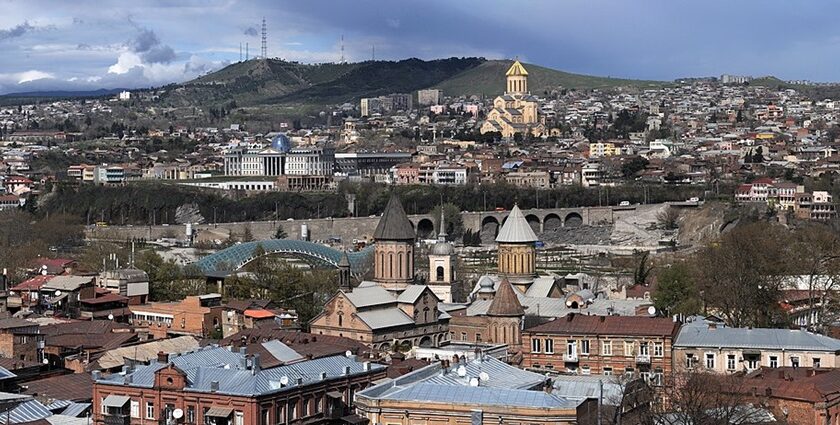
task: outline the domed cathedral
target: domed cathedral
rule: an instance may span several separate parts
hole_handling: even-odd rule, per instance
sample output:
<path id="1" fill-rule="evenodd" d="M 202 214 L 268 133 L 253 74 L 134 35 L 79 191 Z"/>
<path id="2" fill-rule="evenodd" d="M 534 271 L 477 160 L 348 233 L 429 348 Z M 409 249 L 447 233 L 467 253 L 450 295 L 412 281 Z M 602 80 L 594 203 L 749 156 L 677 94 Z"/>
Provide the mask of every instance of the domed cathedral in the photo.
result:
<path id="1" fill-rule="evenodd" d="M 488 113 L 485 121 L 480 128 L 480 133 L 499 132 L 504 137 L 513 137 L 517 132 L 523 135 L 530 133 L 535 136 L 542 135 L 545 131 L 544 123 L 539 114 L 539 107 L 537 99 L 531 95 L 528 89 L 528 70 L 516 59 L 506 73 L 506 92 L 502 95 L 495 98 L 493 104 L 493 109 Z"/>
<path id="2" fill-rule="evenodd" d="M 536 277 L 536 252 L 535 243 L 539 240 L 517 205 L 515 205 L 503 225 L 496 238 L 498 246 L 498 270 L 499 274 L 506 277 L 521 291 L 525 293 Z"/>
<path id="3" fill-rule="evenodd" d="M 447 238 L 443 208 L 441 208 L 441 215 L 440 219 L 438 239 L 431 249 L 428 256 L 429 262 L 429 275 L 428 284 L 434 293 L 445 303 L 453 303 L 455 299 L 462 300 L 461 292 L 455 283 L 457 278 L 455 268 L 457 260 L 455 256 L 455 251 L 453 245 L 445 239 Z"/>
<path id="4" fill-rule="evenodd" d="M 373 235 L 375 241 L 374 250 L 374 281 L 389 291 L 403 291 L 410 285 L 415 284 L 414 261 L 414 249 L 415 235 L 413 227 L 397 197 L 393 196 L 389 201 L 382 215 Z"/>

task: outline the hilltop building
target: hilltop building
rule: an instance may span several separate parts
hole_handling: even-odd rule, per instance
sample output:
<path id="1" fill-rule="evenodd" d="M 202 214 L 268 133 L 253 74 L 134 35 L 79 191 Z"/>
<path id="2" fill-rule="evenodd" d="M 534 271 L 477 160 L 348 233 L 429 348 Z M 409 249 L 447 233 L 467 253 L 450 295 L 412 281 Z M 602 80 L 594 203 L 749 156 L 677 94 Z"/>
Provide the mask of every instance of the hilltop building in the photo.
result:
<path id="1" fill-rule="evenodd" d="M 480 133 L 499 132 L 504 137 L 512 137 L 517 133 L 524 135 L 528 133 L 538 136 L 545 132 L 545 128 L 539 117 L 539 101 L 528 91 L 528 72 L 517 59 L 506 73 L 506 90 L 504 94 L 495 98 L 492 111 L 488 112 L 487 117 L 480 129 Z"/>

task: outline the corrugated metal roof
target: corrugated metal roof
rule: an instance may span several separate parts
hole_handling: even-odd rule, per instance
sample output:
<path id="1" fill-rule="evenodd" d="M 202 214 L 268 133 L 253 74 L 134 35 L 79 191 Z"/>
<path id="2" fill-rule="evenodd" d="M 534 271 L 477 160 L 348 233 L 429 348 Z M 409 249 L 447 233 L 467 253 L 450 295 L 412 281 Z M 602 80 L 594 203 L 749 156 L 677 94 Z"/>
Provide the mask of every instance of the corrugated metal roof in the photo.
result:
<path id="1" fill-rule="evenodd" d="M 264 349 L 272 356 L 276 359 L 284 363 L 302 360 L 304 357 L 284 343 L 278 340 L 271 340 L 261 344 Z"/>
<path id="2" fill-rule="evenodd" d="M 393 308 L 388 308 L 357 312 L 356 315 L 373 330 L 399 326 L 412 325 L 415 323 L 413 319 L 407 315 L 399 307 L 391 307 Z"/>
<path id="3" fill-rule="evenodd" d="M 840 351 L 840 340 L 800 330 L 778 329 L 723 328 L 711 329 L 707 327 L 691 326 L 682 328 L 675 341 L 673 346 L 686 348 L 701 347 L 716 347 L 779 350 L 819 351 L 836 352 Z"/>
<path id="4" fill-rule="evenodd" d="M 81 415 L 86 413 L 91 407 L 91 403 L 83 403 L 71 402 L 71 404 L 64 409 L 61 413 L 61 415 L 73 417 L 78 417 Z"/>
<path id="5" fill-rule="evenodd" d="M 503 243 L 529 243 L 538 241 L 537 237 L 517 205 L 515 205 L 501 228 L 496 238 L 496 242 Z"/>
<path id="6" fill-rule="evenodd" d="M 540 391 L 493 388 L 478 386 L 474 387 L 468 386 L 456 386 L 427 383 L 419 383 L 387 395 L 387 399 L 409 401 L 426 402 L 455 403 L 479 406 L 499 406 L 545 408 L 576 408 L 581 402 L 566 399 Z"/>
<path id="7" fill-rule="evenodd" d="M 30 399 L 16 406 L 6 415 L 10 423 L 14 424 L 28 422 L 46 418 L 53 414 L 42 404 L 36 400 Z"/>
<path id="8" fill-rule="evenodd" d="M 199 348 L 199 344 L 196 338 L 189 336 L 181 336 L 174 338 L 166 339 L 147 343 L 124 347 L 117 348 L 106 352 L 97 360 L 98 368 L 103 369 L 110 369 L 122 366 L 126 358 L 144 362 L 156 359 L 158 352 L 162 351 L 167 354 L 180 353 L 184 353 Z"/>
<path id="9" fill-rule="evenodd" d="M 367 281 L 362 283 L 350 292 L 344 292 L 345 295 L 351 303 L 358 308 L 362 308 L 371 306 L 396 303 L 395 297 L 388 291 L 376 283 Z"/>
<path id="10" fill-rule="evenodd" d="M 405 303 L 413 303 L 417 300 L 427 287 L 424 285 L 409 285 L 397 298 L 398 302 Z"/>

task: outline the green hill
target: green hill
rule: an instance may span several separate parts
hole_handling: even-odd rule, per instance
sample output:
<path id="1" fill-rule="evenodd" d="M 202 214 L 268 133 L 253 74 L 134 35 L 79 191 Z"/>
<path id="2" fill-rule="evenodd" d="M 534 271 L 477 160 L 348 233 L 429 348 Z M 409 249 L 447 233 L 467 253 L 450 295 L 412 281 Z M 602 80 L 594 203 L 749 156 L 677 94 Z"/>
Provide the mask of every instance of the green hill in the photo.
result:
<path id="1" fill-rule="evenodd" d="M 279 104 L 318 105 L 354 102 L 363 97 L 370 97 L 392 93 L 411 93 L 424 88 L 442 88 L 446 95 L 496 95 L 504 91 L 504 74 L 511 62 L 478 58 L 451 58 L 427 61 L 416 59 L 396 61 L 371 61 L 343 64 L 302 64 L 273 59 L 239 62 L 207 75 L 186 83 L 169 86 L 162 99 L 172 106 L 223 105 L 235 101 L 238 106 L 274 105 Z M 666 82 L 628 80 L 572 74 L 526 63 L 529 74 L 529 85 L 532 92 L 537 93 L 560 86 L 579 89 L 602 88 L 622 86 L 645 87 L 662 87 Z"/>
<path id="2" fill-rule="evenodd" d="M 569 73 L 531 64 L 523 64 L 529 73 L 528 85 L 531 93 L 538 93 L 561 86 L 567 88 L 581 89 L 608 88 L 621 86 L 658 88 L 668 84 L 667 82 L 621 79 L 591 76 Z M 474 68 L 453 77 L 435 86 L 443 90 L 446 95 L 484 95 L 491 96 L 502 93 L 505 89 L 504 75 L 512 62 L 508 60 L 489 60 Z"/>

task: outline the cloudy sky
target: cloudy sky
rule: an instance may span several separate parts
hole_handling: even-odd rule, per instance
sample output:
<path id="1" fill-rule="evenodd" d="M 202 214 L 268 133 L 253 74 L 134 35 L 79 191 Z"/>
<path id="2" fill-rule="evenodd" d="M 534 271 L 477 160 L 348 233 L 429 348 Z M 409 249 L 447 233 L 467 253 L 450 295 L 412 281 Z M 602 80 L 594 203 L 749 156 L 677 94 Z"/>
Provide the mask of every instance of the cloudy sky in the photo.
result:
<path id="1" fill-rule="evenodd" d="M 52 89 L 79 90 L 122 87 L 148 87 L 186 80 L 239 60 L 239 45 L 249 43 L 251 55 L 259 54 L 261 18 L 267 18 L 269 56 L 308 62 L 337 61 L 342 33 L 345 38 L 345 57 L 352 61 L 369 59 L 374 45 L 377 59 L 432 58 L 456 56 L 513 57 L 562 70 L 596 75 L 669 80 L 679 77 L 717 75 L 723 73 L 778 76 L 785 79 L 808 79 L 816 81 L 840 81 L 840 2 L 763 0 L 658 0 L 548 0 L 544 1 L 444 0 L 401 1 L 393 0 L 301 0 L 176 0 L 170 1 L 0 0 L 0 93 Z"/>

